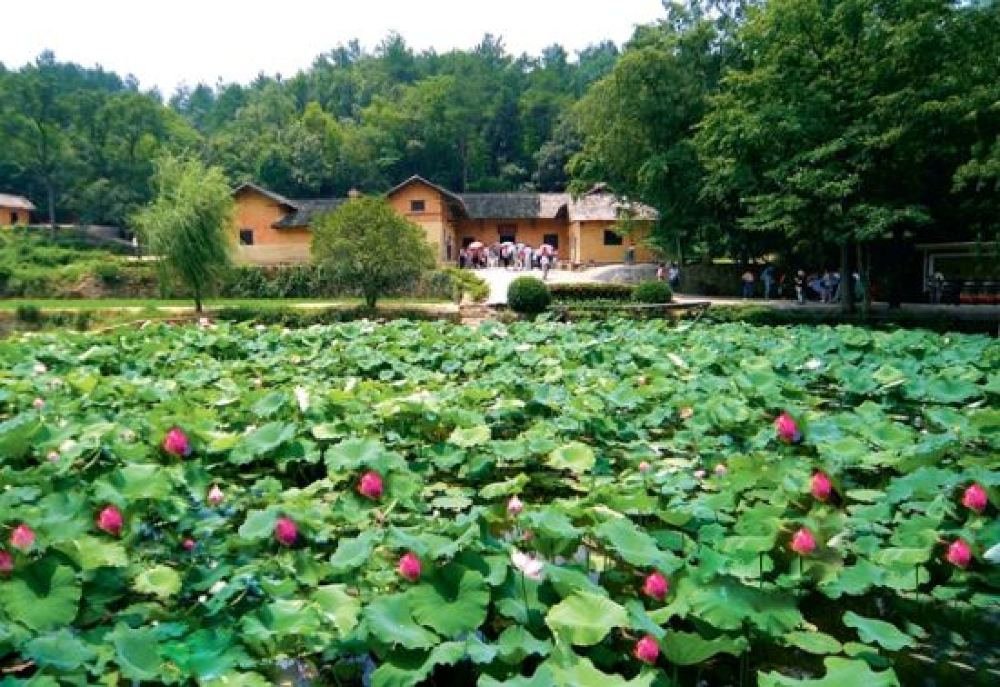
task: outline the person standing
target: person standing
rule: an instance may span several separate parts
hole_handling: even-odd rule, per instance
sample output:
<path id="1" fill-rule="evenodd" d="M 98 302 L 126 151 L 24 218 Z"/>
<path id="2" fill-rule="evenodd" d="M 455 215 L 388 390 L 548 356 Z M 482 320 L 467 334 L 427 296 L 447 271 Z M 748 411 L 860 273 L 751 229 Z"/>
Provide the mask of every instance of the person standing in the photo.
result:
<path id="1" fill-rule="evenodd" d="M 743 273 L 741 280 L 741 294 L 743 299 L 747 299 L 753 296 L 755 278 L 752 270 L 748 269 Z"/>
<path id="2" fill-rule="evenodd" d="M 800 269 L 797 272 L 794 279 L 794 285 L 797 303 L 802 306 L 805 302 L 804 296 L 805 280 L 805 275 L 804 271 Z"/>
<path id="3" fill-rule="evenodd" d="M 672 290 L 677 291 L 680 286 L 680 270 L 678 264 L 673 261 L 667 271 L 668 282 Z"/>
<path id="4" fill-rule="evenodd" d="M 547 279 L 551 263 L 548 253 L 543 252 L 539 260 L 543 275 L 543 281 Z"/>
<path id="5" fill-rule="evenodd" d="M 666 281 L 666 268 L 664 263 L 659 263 L 656 272 L 656 281 Z"/>
<path id="6" fill-rule="evenodd" d="M 761 278 L 763 283 L 764 297 L 767 300 L 771 299 L 772 286 L 774 279 L 774 268 L 768 261 L 761 273 Z"/>

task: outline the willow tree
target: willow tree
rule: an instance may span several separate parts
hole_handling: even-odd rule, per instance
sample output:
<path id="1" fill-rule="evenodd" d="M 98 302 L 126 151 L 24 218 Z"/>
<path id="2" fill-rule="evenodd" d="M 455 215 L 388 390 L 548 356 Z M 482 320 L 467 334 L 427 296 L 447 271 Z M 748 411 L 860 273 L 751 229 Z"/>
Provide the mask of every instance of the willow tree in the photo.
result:
<path id="1" fill-rule="evenodd" d="M 231 265 L 232 240 L 230 234 L 234 210 L 230 187 L 222 170 L 217 167 L 207 167 L 198 160 L 168 156 L 158 160 L 155 181 L 157 196 L 152 202 L 137 213 L 134 222 L 147 247 L 149 253 L 159 258 L 161 280 L 174 277 L 189 288 L 194 298 L 196 312 L 203 312 L 203 298 L 213 291 L 220 277 Z"/>

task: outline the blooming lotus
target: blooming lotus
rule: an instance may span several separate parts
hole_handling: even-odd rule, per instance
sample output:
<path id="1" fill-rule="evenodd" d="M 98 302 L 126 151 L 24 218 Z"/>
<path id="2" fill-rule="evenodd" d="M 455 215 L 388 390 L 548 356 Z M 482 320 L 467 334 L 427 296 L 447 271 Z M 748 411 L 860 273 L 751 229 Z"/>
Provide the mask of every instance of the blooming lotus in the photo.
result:
<path id="1" fill-rule="evenodd" d="M 13 557 L 9 552 L 0 549 L 0 574 L 6 575 L 13 571 L 14 566 Z"/>
<path id="2" fill-rule="evenodd" d="M 191 447 L 187 436 L 180 428 L 174 427 L 166 435 L 163 441 L 163 449 L 170 454 L 179 457 L 188 456 L 191 452 Z"/>
<path id="3" fill-rule="evenodd" d="M 223 491 L 218 486 L 213 484 L 207 495 L 206 499 L 209 504 L 213 506 L 217 506 L 222 503 L 225 497 Z"/>
<path id="4" fill-rule="evenodd" d="M 792 537 L 790 546 L 792 550 L 800 555 L 805 556 L 811 554 L 816 548 L 816 542 L 814 536 L 808 529 L 803 527 L 796 531 Z"/>
<path id="5" fill-rule="evenodd" d="M 973 483 L 963 492 L 962 502 L 963 506 L 978 513 L 982 513 L 986 508 L 988 504 L 987 494 L 984 488 L 977 483 Z"/>
<path id="6" fill-rule="evenodd" d="M 47 458 L 50 462 L 58 462 L 60 459 L 60 454 L 55 451 L 49 451 Z"/>
<path id="7" fill-rule="evenodd" d="M 99 512 L 96 522 L 99 529 L 111 535 L 116 537 L 120 536 L 123 525 L 123 518 L 121 513 L 117 507 L 113 505 L 108 505 Z"/>
<path id="8" fill-rule="evenodd" d="M 660 601 L 664 599 L 669 591 L 669 581 L 659 572 L 653 572 L 645 578 L 642 590 L 645 595 Z"/>
<path id="9" fill-rule="evenodd" d="M 658 658 L 659 652 L 659 646 L 656 638 L 651 635 L 646 635 L 637 642 L 633 650 L 635 657 L 641 661 L 650 665 L 655 664 Z"/>
<path id="10" fill-rule="evenodd" d="M 829 477 L 823 471 L 818 471 L 812 476 L 811 483 L 811 492 L 814 498 L 820 501 L 825 502 L 829 498 L 832 491 L 832 483 Z"/>
<path id="11" fill-rule="evenodd" d="M 35 398 L 33 401 L 33 407 L 37 410 L 42 410 L 45 406 L 45 401 L 40 398 Z"/>
<path id="12" fill-rule="evenodd" d="M 794 419 L 786 412 L 782 412 L 775 421 L 775 426 L 779 439 L 786 443 L 796 443 L 800 441 L 802 437 L 801 433 Z"/>
<path id="13" fill-rule="evenodd" d="M 638 468 L 641 473 L 646 473 L 650 471 L 652 466 L 649 462 L 644 460 L 639 463 Z"/>
<path id="14" fill-rule="evenodd" d="M 15 548 L 25 551 L 29 550 L 34 544 L 36 536 L 32 529 L 26 523 L 20 523 L 12 532 L 10 539 L 10 544 Z"/>
<path id="15" fill-rule="evenodd" d="M 519 515 L 523 511 L 524 505 L 517 495 L 513 495 L 509 500 L 507 504 L 507 511 L 510 516 L 515 517 Z"/>
<path id="16" fill-rule="evenodd" d="M 724 464 L 720 463 L 714 467 L 714 471 L 715 475 L 720 477 L 724 476 L 728 474 L 728 467 Z"/>
<path id="17" fill-rule="evenodd" d="M 954 541 L 947 549 L 946 558 L 949 562 L 957 567 L 964 569 L 971 563 L 972 555 L 970 545 L 960 538 Z"/>
<path id="18" fill-rule="evenodd" d="M 411 582 L 415 582 L 420 578 L 422 570 L 421 564 L 419 559 L 413 552 L 408 552 L 399 559 L 397 570 L 402 577 Z"/>
<path id="19" fill-rule="evenodd" d="M 367 471 L 361 478 L 358 485 L 358 489 L 359 493 L 369 499 L 376 500 L 382 496 L 384 487 L 381 475 L 375 471 Z"/>
<path id="20" fill-rule="evenodd" d="M 274 530 L 275 539 L 281 544 L 285 546 L 290 546 L 294 545 L 298 537 L 297 527 L 294 521 L 287 517 L 281 517 L 276 522 Z"/>
<path id="21" fill-rule="evenodd" d="M 707 475 L 706 471 L 702 469 L 698 469 L 693 472 L 693 476 L 697 479 L 701 480 L 702 479 Z"/>
<path id="22" fill-rule="evenodd" d="M 515 568 L 522 572 L 523 576 L 536 580 L 541 580 L 544 563 L 541 559 L 535 558 L 530 555 L 514 549 L 511 554 L 512 562 Z"/>

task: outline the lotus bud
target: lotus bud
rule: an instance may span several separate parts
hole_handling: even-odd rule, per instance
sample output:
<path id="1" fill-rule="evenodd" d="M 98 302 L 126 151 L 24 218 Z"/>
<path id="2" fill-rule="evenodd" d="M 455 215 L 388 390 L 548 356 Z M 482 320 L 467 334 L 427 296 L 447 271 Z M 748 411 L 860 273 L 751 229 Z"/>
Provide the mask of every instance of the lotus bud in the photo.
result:
<path id="1" fill-rule="evenodd" d="M 725 464 L 719 463 L 714 468 L 714 472 L 716 476 L 722 477 L 728 474 L 728 469 Z"/>
<path id="2" fill-rule="evenodd" d="M 196 542 L 190 538 L 186 538 L 182 543 L 183 548 L 187 551 L 192 551 L 196 546 Z"/>
<path id="3" fill-rule="evenodd" d="M 655 664 L 658 658 L 659 652 L 659 646 L 657 640 L 651 635 L 646 635 L 637 642 L 634 648 L 633 652 L 636 658 L 644 663 L 651 665 Z"/>
<path id="4" fill-rule="evenodd" d="M 14 563 L 12 555 L 8 552 L 0 549 L 0 575 L 6 575 L 12 572 L 14 568 Z"/>
<path id="5" fill-rule="evenodd" d="M 163 449 L 170 454 L 179 457 L 188 456 L 191 452 L 191 447 L 187 436 L 181 429 L 174 427 L 166 435 L 163 441 Z"/>
<path id="6" fill-rule="evenodd" d="M 653 572 L 645 578 L 642 590 L 645 595 L 660 601 L 664 599 L 669 591 L 669 581 L 660 572 Z"/>
<path id="7" fill-rule="evenodd" d="M 794 419 L 786 412 L 782 412 L 775 421 L 775 426 L 779 439 L 786 443 L 796 443 L 800 441 L 802 436 Z"/>
<path id="8" fill-rule="evenodd" d="M 27 551 L 31 549 L 35 542 L 36 536 L 32 529 L 26 523 L 20 523 L 12 532 L 10 539 L 10 545 L 22 551 Z"/>
<path id="9" fill-rule="evenodd" d="M 284 546 L 291 546 L 296 543 L 298 536 L 297 526 L 292 519 L 285 517 L 281 517 L 276 522 L 274 530 L 274 534 L 277 541 Z"/>
<path id="10" fill-rule="evenodd" d="M 99 512 L 97 519 L 97 527 L 101 530 L 111 535 L 116 537 L 120 536 L 123 525 L 123 518 L 121 513 L 118 508 L 113 505 L 109 505 Z"/>
<path id="11" fill-rule="evenodd" d="M 816 548 L 816 542 L 814 536 L 808 529 L 803 527 L 794 533 L 791 542 L 791 549 L 800 555 L 805 556 L 811 554 Z"/>
<path id="12" fill-rule="evenodd" d="M 218 485 L 213 484 L 206 497 L 207 502 L 212 506 L 217 506 L 222 503 L 225 497 L 223 492 Z"/>
<path id="13" fill-rule="evenodd" d="M 415 582 L 420 578 L 422 570 L 419 558 L 413 552 L 408 552 L 401 557 L 398 563 L 397 570 L 402 577 L 411 582 Z"/>
<path id="14" fill-rule="evenodd" d="M 644 474 L 649 472 L 652 467 L 649 462 L 644 460 L 639 463 L 638 468 L 640 472 Z"/>
<path id="15" fill-rule="evenodd" d="M 955 566 L 963 569 L 967 568 L 970 563 L 972 558 L 972 554 L 970 546 L 962 539 L 956 539 L 953 543 L 949 545 L 946 555 L 946 559 Z"/>
<path id="16" fill-rule="evenodd" d="M 982 513 L 986 508 L 988 504 L 987 494 L 984 488 L 978 483 L 973 483 L 964 491 L 962 499 L 963 506 L 977 513 Z"/>
<path id="17" fill-rule="evenodd" d="M 372 471 L 367 471 L 361 478 L 358 485 L 358 489 L 359 493 L 369 499 L 376 500 L 382 496 L 383 490 L 383 481 L 381 476 L 378 472 Z"/>
<path id="18" fill-rule="evenodd" d="M 45 400 L 36 397 L 32 402 L 33 408 L 40 411 L 45 407 Z"/>
<path id="19" fill-rule="evenodd" d="M 509 500 L 507 504 L 507 511 L 510 516 L 517 517 L 523 511 L 524 505 L 517 495 L 513 495 Z"/>
<path id="20" fill-rule="evenodd" d="M 827 501 L 832 492 L 832 483 L 829 477 L 823 471 L 818 471 L 812 476 L 810 485 L 812 494 L 815 499 L 822 502 Z"/>

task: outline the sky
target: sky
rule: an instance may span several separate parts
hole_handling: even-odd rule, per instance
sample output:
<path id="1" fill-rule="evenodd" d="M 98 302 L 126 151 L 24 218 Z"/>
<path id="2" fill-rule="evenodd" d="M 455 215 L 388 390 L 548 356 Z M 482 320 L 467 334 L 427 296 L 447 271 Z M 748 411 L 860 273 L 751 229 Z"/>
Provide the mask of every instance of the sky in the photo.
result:
<path id="1" fill-rule="evenodd" d="M 0 43 L 0 60 L 9 70 L 18 68 L 48 48 L 61 61 L 73 61 L 89 67 L 98 64 L 121 75 L 135 74 L 143 89 L 157 87 L 167 97 L 182 83 L 249 82 L 260 72 L 290 76 L 309 66 L 316 56 L 356 37 L 366 49 L 373 49 L 391 30 L 399 33 L 414 50 L 472 48 L 486 32 L 501 36 L 510 54 L 539 54 L 544 47 L 558 42 L 571 53 L 608 38 L 620 44 L 631 36 L 634 26 L 663 18 L 662 0 L 349 0 L 19 0 L 3 3 L 4 36 Z"/>

